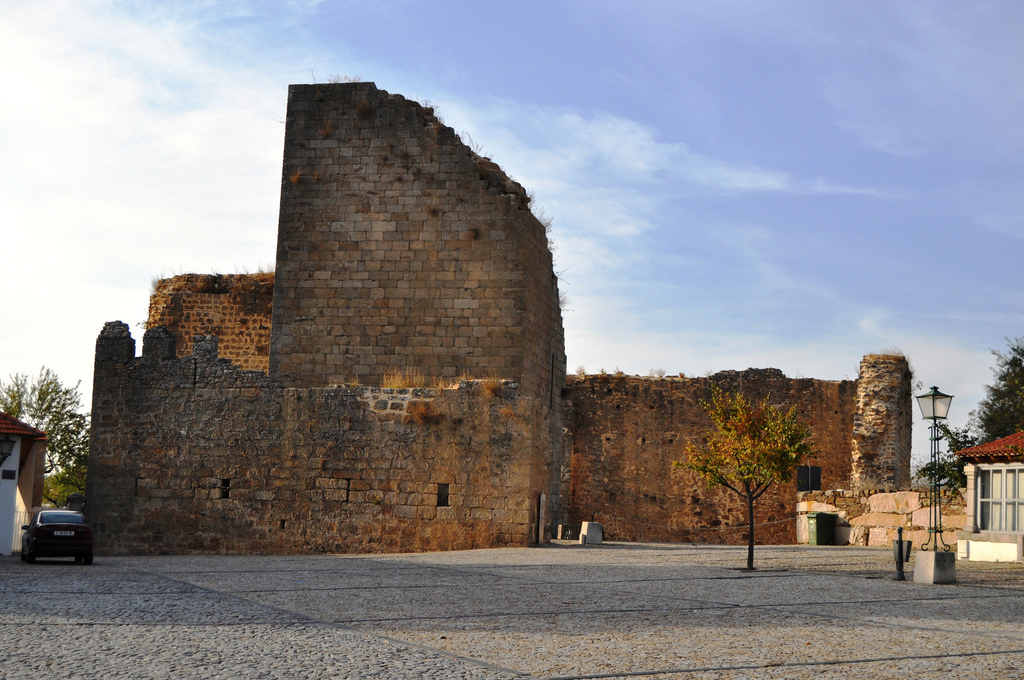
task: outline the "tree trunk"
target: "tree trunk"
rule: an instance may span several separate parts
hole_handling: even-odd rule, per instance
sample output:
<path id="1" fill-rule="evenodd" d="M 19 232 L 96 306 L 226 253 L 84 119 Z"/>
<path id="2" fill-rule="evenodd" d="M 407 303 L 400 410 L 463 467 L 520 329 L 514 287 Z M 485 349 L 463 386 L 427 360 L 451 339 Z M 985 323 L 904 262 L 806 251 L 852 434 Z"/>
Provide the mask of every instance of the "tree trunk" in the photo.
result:
<path id="1" fill-rule="evenodd" d="M 754 501 L 753 494 L 746 493 L 748 508 L 748 518 L 749 524 L 748 541 L 747 570 L 754 570 L 754 518 Z"/>

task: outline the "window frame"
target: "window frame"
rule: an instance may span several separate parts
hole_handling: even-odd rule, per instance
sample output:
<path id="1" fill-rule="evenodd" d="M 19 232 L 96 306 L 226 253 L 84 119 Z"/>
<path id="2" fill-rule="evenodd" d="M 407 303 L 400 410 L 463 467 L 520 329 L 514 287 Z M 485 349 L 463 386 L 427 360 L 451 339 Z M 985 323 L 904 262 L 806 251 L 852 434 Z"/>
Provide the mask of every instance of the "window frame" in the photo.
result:
<path id="1" fill-rule="evenodd" d="M 975 514 L 978 532 L 1024 534 L 1024 464 L 1014 463 L 1012 464 L 992 464 L 978 465 L 976 471 Z"/>

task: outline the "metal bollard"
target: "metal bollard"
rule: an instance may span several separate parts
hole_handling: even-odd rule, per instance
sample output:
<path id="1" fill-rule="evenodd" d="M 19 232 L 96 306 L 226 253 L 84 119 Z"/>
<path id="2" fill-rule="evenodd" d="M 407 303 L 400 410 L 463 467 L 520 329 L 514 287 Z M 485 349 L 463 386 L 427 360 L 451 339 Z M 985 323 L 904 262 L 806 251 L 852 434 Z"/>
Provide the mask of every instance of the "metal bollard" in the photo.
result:
<path id="1" fill-rule="evenodd" d="M 903 527 L 897 528 L 897 539 L 893 541 L 893 550 L 896 567 L 896 572 L 894 578 L 897 581 L 905 581 L 904 566 L 904 561 L 905 557 L 903 535 Z"/>

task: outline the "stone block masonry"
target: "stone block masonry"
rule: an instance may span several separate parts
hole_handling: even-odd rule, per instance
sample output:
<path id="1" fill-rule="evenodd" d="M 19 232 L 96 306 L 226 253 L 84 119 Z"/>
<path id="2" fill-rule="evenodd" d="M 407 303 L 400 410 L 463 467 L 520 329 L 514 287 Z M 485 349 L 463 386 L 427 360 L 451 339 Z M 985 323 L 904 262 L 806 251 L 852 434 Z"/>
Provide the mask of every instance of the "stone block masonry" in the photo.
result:
<path id="1" fill-rule="evenodd" d="M 526 544 L 545 537 L 558 521 L 598 520 L 612 538 L 742 543 L 745 508 L 739 498 L 671 466 L 708 425 L 701 403 L 713 384 L 795 408 L 814 431 L 825 486 L 909 479 L 910 373 L 903 357 L 865 356 L 858 381 L 790 380 L 775 369 L 728 371 L 703 379 L 649 379 L 591 375 L 566 385 L 564 343 L 558 288 L 544 226 L 530 213 L 528 193 L 492 162 L 475 154 L 428 108 L 363 83 L 289 87 L 275 274 L 185 275 L 157 282 L 140 358 L 125 324 L 108 322 L 97 340 L 87 496 L 99 552 L 377 552 Z M 794 488 L 779 488 L 758 503 L 761 542 L 794 542 Z M 412 373 L 446 389 L 383 389 L 385 377 Z"/>
<path id="2" fill-rule="evenodd" d="M 293 85 L 289 89 L 269 371 L 271 377 L 290 387 L 322 387 L 341 384 L 379 384 L 390 371 L 415 369 L 429 378 L 498 377 L 516 380 L 525 396 L 542 398 L 558 411 L 565 364 L 557 281 L 543 225 L 530 213 L 527 192 L 492 162 L 475 154 L 426 107 L 376 88 L 371 82 L 328 85 Z"/>
<path id="3" fill-rule="evenodd" d="M 875 486 L 905 489 L 910 487 L 910 464 L 913 412 L 906 405 L 912 401 L 911 388 L 912 372 L 905 357 L 890 355 L 868 355 L 861 362 L 853 434 L 851 487 L 856 488 Z"/>
<path id="4" fill-rule="evenodd" d="M 218 336 L 220 355 L 242 369 L 268 371 L 274 273 L 259 273 L 242 275 L 210 275 L 186 274 L 158 281 L 151 296 L 147 328 L 165 327 L 175 336 L 175 356 L 182 357 L 191 353 L 193 338 L 197 336 Z"/>
<path id="5" fill-rule="evenodd" d="M 566 387 L 567 432 L 562 467 L 562 484 L 570 490 L 564 521 L 573 524 L 595 519 L 613 539 L 727 543 L 743 543 L 746 539 L 746 508 L 744 499 L 728 489 L 708 486 L 694 473 L 673 466 L 673 462 L 684 460 L 687 444 L 700 445 L 710 421 L 700 402 L 710 400 L 713 385 L 727 393 L 740 392 L 753 402 L 766 398 L 784 408 L 795 407 L 798 418 L 809 425 L 818 455 L 805 463 L 821 467 L 822 488 L 849 488 L 853 472 L 855 423 L 866 420 L 860 410 L 867 409 L 879 429 L 891 432 L 910 419 L 909 376 L 905 359 L 868 355 L 862 364 L 862 373 L 856 382 L 788 378 L 778 369 L 724 371 L 706 378 L 647 378 L 606 375 L 571 377 Z M 770 490 L 755 506 L 758 543 L 792 543 L 796 541 L 795 481 Z M 880 471 L 891 465 L 905 465 L 906 471 L 887 471 L 892 478 L 909 473 L 909 440 L 887 437 L 863 437 L 859 451 L 877 461 Z M 885 398 L 865 398 L 882 390 Z"/>
<path id="6" fill-rule="evenodd" d="M 387 389 L 376 387 L 286 388 L 259 371 L 243 371 L 218 356 L 215 338 L 199 338 L 189 357 L 174 358 L 164 328 L 147 331 L 142 357 L 134 358 L 134 343 L 125 324 L 108 322 L 98 340 L 87 497 L 98 552 L 106 554 L 209 553 L 384 552 L 527 545 L 536 537 L 538 495 L 548 492 L 551 457 L 544 412 L 536 398 L 523 397 L 513 381 L 464 381 L 449 389 Z"/>
<path id="7" fill-rule="evenodd" d="M 284 153 L 276 274 L 180 276 L 157 282 L 141 359 L 134 359 L 134 341 L 120 323 L 110 322 L 98 338 L 88 487 L 90 518 L 99 523 L 98 550 L 110 552 L 272 552 L 412 550 L 523 544 L 548 533 L 558 514 L 561 494 L 557 455 L 561 445 L 565 361 L 558 289 L 544 227 L 530 212 L 527 193 L 494 163 L 473 153 L 429 109 L 366 83 L 290 87 Z M 390 373 L 421 374 L 431 384 L 459 384 L 458 389 L 397 394 L 378 387 Z"/>
<path id="8" fill-rule="evenodd" d="M 797 506 L 798 518 L 798 542 L 807 543 L 805 514 L 809 512 L 825 512 L 837 515 L 835 543 L 876 547 L 889 547 L 897 535 L 897 528 L 903 528 L 903 538 L 912 542 L 915 550 L 925 544 L 929 538 L 929 499 L 927 491 L 901 491 L 895 492 L 872 489 L 849 490 L 836 489 L 823 491 L 799 493 Z M 943 539 L 947 545 L 956 546 L 957 532 L 965 526 L 966 517 L 963 493 L 942 491 L 942 509 Z"/>

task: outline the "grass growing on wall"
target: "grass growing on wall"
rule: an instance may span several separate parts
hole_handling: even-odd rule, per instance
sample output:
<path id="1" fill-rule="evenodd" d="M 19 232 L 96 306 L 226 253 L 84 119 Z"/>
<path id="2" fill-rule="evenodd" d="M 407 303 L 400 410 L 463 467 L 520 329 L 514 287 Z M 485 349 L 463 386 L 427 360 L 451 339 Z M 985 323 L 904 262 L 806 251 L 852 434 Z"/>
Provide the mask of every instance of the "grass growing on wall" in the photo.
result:
<path id="1" fill-rule="evenodd" d="M 382 382 L 382 387 L 387 388 L 417 388 L 430 386 L 430 382 L 420 369 L 407 367 L 403 369 L 397 369 L 389 371 L 384 375 Z"/>

